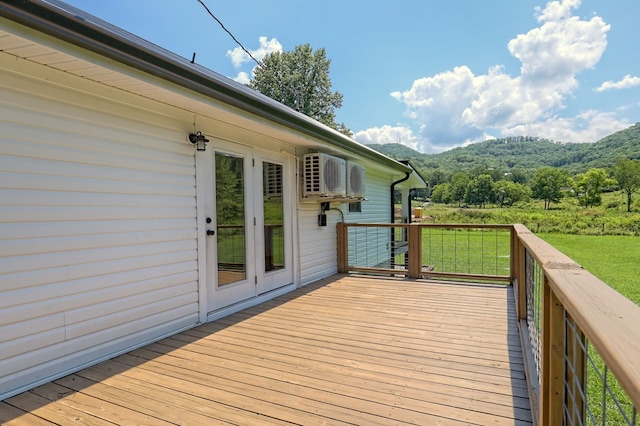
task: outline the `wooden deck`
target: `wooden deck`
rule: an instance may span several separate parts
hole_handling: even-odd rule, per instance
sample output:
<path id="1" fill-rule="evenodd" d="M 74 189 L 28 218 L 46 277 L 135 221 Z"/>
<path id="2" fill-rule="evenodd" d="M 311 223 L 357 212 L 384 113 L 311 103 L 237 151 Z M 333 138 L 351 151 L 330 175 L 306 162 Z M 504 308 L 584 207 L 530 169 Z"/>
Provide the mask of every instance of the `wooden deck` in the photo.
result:
<path id="1" fill-rule="evenodd" d="M 420 424 L 488 424 L 495 425 L 532 424 L 511 287 L 349 276 L 335 276 L 266 303 L 147 346 L 0 402 L 0 423 L 4 425 L 73 424 L 111 425 L 116 424 L 241 424 Z"/>

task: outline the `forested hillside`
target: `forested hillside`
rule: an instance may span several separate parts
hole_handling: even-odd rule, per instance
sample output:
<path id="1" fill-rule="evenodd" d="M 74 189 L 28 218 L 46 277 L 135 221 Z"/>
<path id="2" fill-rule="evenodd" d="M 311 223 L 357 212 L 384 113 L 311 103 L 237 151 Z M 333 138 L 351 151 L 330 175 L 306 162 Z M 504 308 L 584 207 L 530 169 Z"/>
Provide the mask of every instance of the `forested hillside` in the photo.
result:
<path id="1" fill-rule="evenodd" d="M 506 173 L 511 172 L 521 172 L 529 174 L 542 167 L 549 166 L 561 168 L 570 174 L 582 173 L 592 168 L 611 168 L 620 156 L 630 159 L 640 159 L 640 122 L 635 125 L 606 137 L 595 143 L 565 143 L 530 137 L 509 137 L 486 141 L 455 149 L 438 154 L 423 154 L 399 144 L 370 145 L 370 147 L 393 158 L 401 160 L 409 160 L 423 176 L 427 177 L 437 170 L 439 174 L 449 175 L 458 171 L 469 171 L 476 168 L 491 169 Z"/>

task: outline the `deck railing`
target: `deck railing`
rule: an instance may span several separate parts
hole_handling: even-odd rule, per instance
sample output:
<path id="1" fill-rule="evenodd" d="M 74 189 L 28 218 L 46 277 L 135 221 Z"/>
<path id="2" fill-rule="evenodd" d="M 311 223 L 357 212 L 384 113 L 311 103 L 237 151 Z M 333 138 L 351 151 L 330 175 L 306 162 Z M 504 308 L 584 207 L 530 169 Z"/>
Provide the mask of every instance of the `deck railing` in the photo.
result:
<path id="1" fill-rule="evenodd" d="M 640 307 L 635 304 L 583 269 L 579 265 L 521 225 L 380 224 L 357 224 L 339 223 L 338 228 L 338 269 L 342 274 L 350 272 L 401 275 L 412 277 L 513 283 L 531 402 L 535 425 L 637 425 L 640 402 Z"/>
<path id="2" fill-rule="evenodd" d="M 414 278 L 435 277 L 461 280 L 510 282 L 512 275 L 510 257 L 511 233 L 512 227 L 508 225 L 490 225 L 392 224 L 340 224 L 339 235 L 344 256 L 339 256 L 339 269 L 354 272 L 406 275 Z"/>

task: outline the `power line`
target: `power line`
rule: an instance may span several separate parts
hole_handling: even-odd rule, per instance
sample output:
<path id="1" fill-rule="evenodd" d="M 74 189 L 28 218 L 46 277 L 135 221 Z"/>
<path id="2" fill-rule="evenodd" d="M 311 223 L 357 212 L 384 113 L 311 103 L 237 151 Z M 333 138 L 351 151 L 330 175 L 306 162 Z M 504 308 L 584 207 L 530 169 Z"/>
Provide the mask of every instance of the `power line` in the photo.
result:
<path id="1" fill-rule="evenodd" d="M 262 64 L 257 60 L 253 56 L 236 38 L 224 25 L 211 11 L 204 2 L 203 0 L 197 0 L 205 9 L 214 20 L 217 21 L 224 31 L 228 33 L 232 39 L 236 42 L 247 55 L 260 66 Z"/>

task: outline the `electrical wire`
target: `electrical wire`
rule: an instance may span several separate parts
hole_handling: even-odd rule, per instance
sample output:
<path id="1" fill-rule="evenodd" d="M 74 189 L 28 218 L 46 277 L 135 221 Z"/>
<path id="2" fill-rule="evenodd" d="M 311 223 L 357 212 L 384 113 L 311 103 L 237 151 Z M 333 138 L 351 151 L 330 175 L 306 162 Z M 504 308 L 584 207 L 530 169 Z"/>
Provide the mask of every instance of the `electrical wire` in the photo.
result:
<path id="1" fill-rule="evenodd" d="M 325 210 L 328 211 L 336 211 L 340 212 L 342 221 L 342 222 L 346 221 L 344 219 L 344 214 L 341 209 L 337 208 L 329 208 Z"/>
<path id="2" fill-rule="evenodd" d="M 263 65 L 258 61 L 253 56 L 236 38 L 224 25 L 211 11 L 204 2 L 203 0 L 197 0 L 205 9 L 212 18 L 220 25 L 223 30 L 229 34 L 229 35 L 250 58 L 257 63 L 258 67 L 259 66 Z"/>

